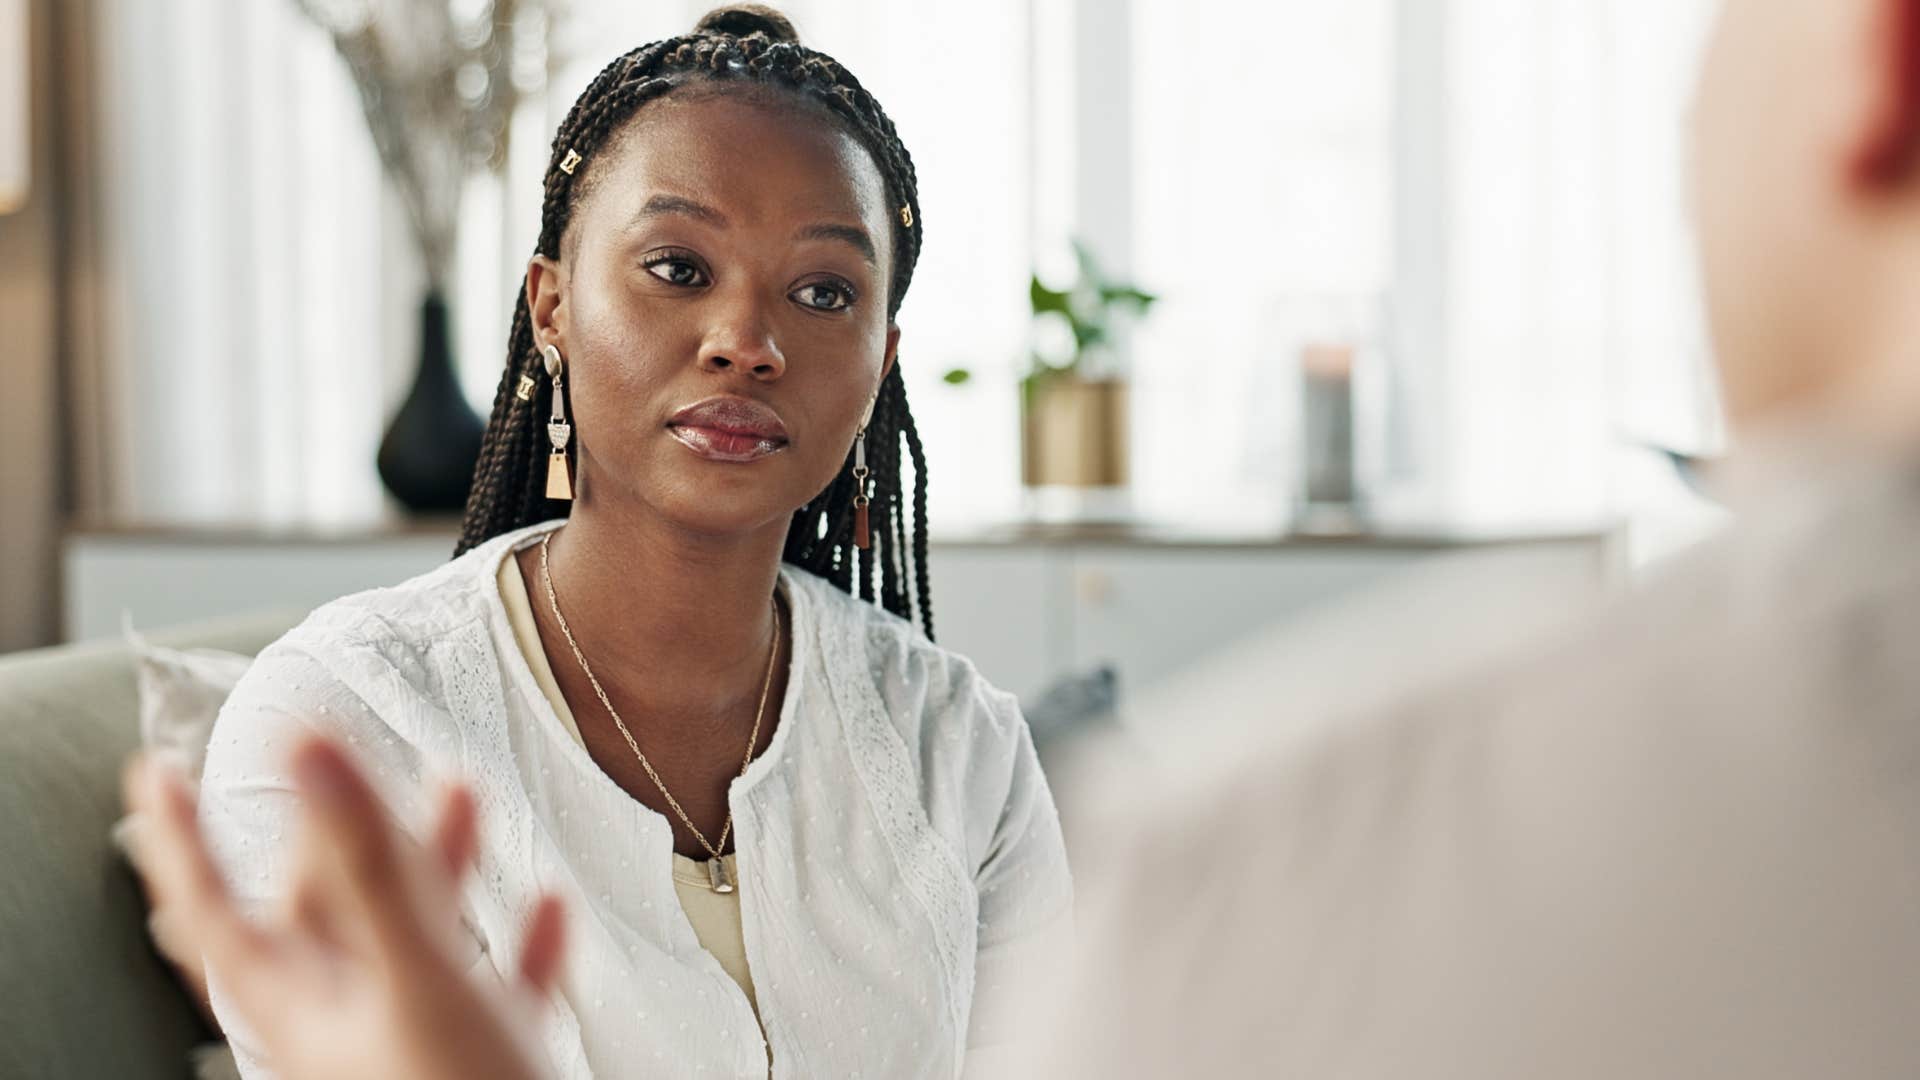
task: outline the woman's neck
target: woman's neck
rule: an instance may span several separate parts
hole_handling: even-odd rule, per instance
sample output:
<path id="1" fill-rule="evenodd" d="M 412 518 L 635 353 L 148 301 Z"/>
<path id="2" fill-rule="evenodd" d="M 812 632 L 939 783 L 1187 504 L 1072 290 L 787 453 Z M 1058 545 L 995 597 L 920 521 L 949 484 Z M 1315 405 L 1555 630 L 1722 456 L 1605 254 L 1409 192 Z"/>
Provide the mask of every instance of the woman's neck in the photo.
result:
<path id="1" fill-rule="evenodd" d="M 718 687 L 725 693 L 762 679 L 774 630 L 773 599 L 786 532 L 786 522 L 752 533 L 727 538 L 690 533 L 646 512 L 623 512 L 606 505 L 581 505 L 550 542 L 550 574 L 561 609 L 581 649 L 600 666 L 615 667 L 600 678 L 645 687 L 663 706 L 708 703 Z"/>

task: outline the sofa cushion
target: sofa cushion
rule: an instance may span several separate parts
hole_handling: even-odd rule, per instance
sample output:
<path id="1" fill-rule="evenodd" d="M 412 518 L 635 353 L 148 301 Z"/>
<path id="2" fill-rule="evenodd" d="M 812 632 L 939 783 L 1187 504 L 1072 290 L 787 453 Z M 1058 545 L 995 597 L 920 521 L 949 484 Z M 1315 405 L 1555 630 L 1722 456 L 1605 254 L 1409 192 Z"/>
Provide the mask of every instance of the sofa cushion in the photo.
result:
<path id="1" fill-rule="evenodd" d="M 136 672 L 141 743 L 146 755 L 174 770 L 197 789 L 202 774 L 213 727 L 223 704 L 254 659 L 250 655 L 209 649 L 175 649 L 149 642 L 128 628 L 127 638 Z M 176 931 L 177 911 L 153 907 L 147 923 L 156 948 L 172 966 L 205 1020 L 213 1021 L 202 958 L 188 949 Z M 150 873 L 141 858 L 140 840 L 143 830 L 139 814 L 130 814 L 113 827 L 114 840 L 143 879 Z"/>
<path id="2" fill-rule="evenodd" d="M 0 1076 L 179 1078 L 191 1049 L 209 1037 L 194 1008 L 148 940 L 139 885 L 108 837 L 120 814 L 119 769 L 139 745 L 138 702 L 131 651 L 118 642 L 62 647 L 0 658 L 0 891 Z M 155 640 L 178 647 L 215 647 L 253 653 L 298 621 L 295 613 L 158 635 Z"/>

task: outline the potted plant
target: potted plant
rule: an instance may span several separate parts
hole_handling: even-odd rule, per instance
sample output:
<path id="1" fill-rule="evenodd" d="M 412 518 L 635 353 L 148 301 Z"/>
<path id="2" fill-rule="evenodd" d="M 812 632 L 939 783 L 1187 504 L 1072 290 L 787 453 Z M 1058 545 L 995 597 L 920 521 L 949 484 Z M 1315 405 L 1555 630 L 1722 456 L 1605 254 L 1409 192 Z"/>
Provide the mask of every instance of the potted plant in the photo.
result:
<path id="1" fill-rule="evenodd" d="M 1023 483 L 1030 488 L 1120 488 L 1129 482 L 1128 384 L 1114 353 L 1115 333 L 1122 314 L 1145 315 L 1158 298 L 1131 284 L 1110 279 L 1084 244 L 1073 242 L 1077 273 L 1064 289 L 1052 289 L 1037 274 L 1031 277 L 1029 295 L 1034 325 L 1034 345 L 1021 383 Z M 945 377 L 955 385 L 969 381 L 972 373 L 958 368 Z"/>

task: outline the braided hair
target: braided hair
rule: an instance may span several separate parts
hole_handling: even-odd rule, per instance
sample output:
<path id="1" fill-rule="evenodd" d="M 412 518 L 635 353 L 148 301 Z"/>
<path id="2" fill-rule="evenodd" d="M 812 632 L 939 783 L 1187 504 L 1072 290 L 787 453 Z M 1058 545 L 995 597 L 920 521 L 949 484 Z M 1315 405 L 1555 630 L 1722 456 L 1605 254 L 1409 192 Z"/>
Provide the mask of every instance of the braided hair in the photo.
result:
<path id="1" fill-rule="evenodd" d="M 788 95 L 800 104 L 815 106 L 853 135 L 872 157 L 888 190 L 894 257 L 888 299 L 888 319 L 896 316 L 917 262 L 922 237 L 915 168 L 892 123 L 873 96 L 836 60 L 801 45 L 787 18 L 759 4 L 715 9 L 700 20 L 692 33 L 639 47 L 610 63 L 581 94 L 557 132 L 546 177 L 537 253 L 556 259 L 594 159 L 643 105 L 684 86 L 739 87 Z M 876 535 L 865 550 L 854 542 L 852 454 L 831 483 L 793 514 L 782 559 L 906 619 L 918 618 L 930 638 L 933 628 L 927 557 L 926 460 L 897 363 L 882 382 L 867 431 L 869 466 L 876 481 L 870 509 Z M 530 308 L 523 289 L 515 308 L 505 365 L 477 463 L 456 555 L 502 533 L 568 513 L 572 504 L 544 497 L 544 417 L 549 413 L 552 388 L 536 348 Z M 914 471 L 910 503 L 903 498 L 903 449 Z M 519 396 L 524 379 L 532 379 L 531 398 Z"/>

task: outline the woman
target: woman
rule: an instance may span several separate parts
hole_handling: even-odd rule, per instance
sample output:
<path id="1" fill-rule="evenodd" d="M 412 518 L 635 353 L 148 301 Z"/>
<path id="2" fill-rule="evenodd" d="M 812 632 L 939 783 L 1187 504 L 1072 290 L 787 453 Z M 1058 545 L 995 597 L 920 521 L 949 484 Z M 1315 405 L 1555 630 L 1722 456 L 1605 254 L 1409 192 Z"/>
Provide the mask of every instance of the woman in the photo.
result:
<path id="1" fill-rule="evenodd" d="M 244 903 L 273 901 L 296 804 L 286 750 L 316 730 L 352 747 L 401 822 L 425 821 L 434 776 L 466 776 L 486 826 L 462 905 L 473 963 L 507 971 L 513 940 L 547 888 L 567 901 L 571 946 L 545 1048 L 560 1075 L 950 1076 L 1001 1032 L 975 1001 L 1065 934 L 1072 894 L 1055 812 L 1015 702 L 933 641 L 924 538 L 926 472 L 897 367 L 898 313 L 918 252 L 921 231 L 912 162 L 877 102 L 834 60 L 800 46 L 778 13 L 749 6 L 711 12 L 693 31 L 617 59 L 583 93 L 555 138 L 537 253 L 530 265 L 456 560 L 422 579 L 329 604 L 261 656 L 220 717 L 204 778 L 201 818 Z M 242 1068 L 270 1067 L 237 1031 Z M 901 481 L 904 444 L 916 478 L 910 512 Z"/>

